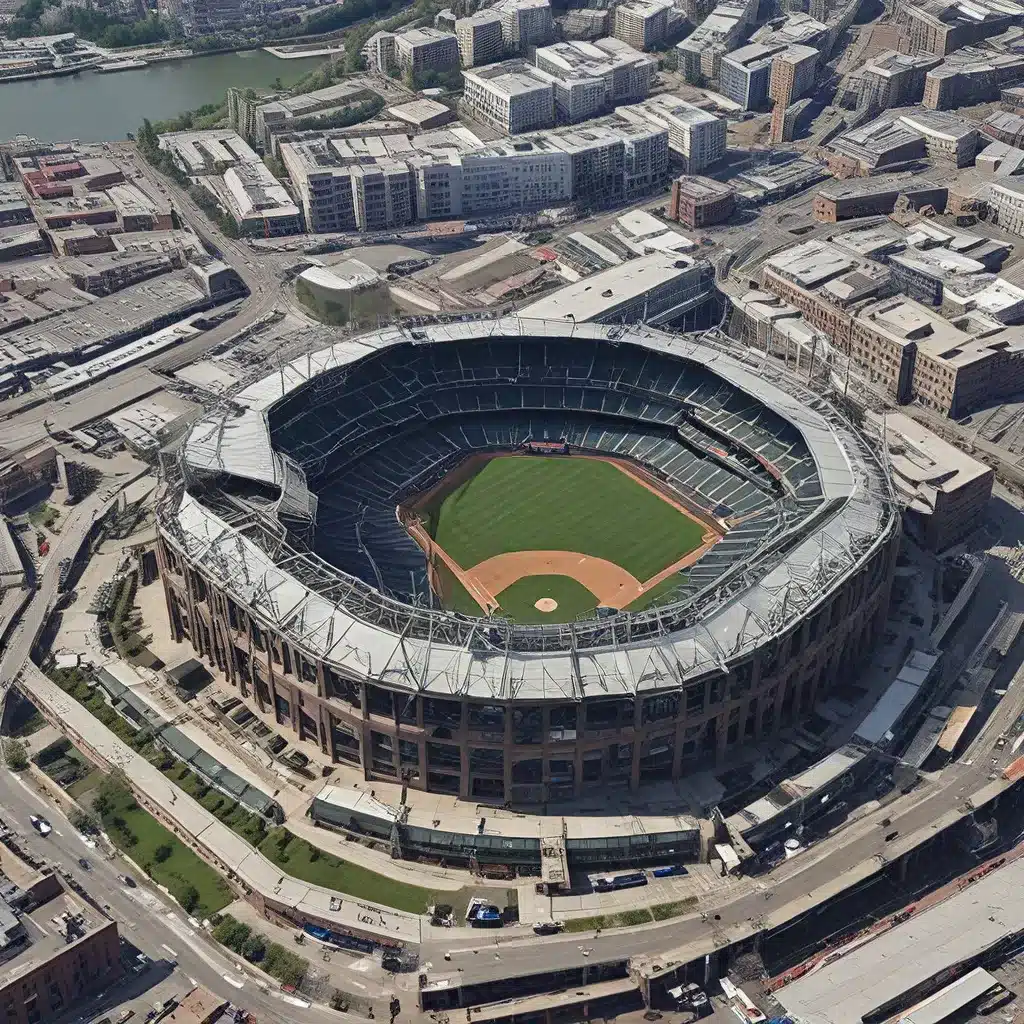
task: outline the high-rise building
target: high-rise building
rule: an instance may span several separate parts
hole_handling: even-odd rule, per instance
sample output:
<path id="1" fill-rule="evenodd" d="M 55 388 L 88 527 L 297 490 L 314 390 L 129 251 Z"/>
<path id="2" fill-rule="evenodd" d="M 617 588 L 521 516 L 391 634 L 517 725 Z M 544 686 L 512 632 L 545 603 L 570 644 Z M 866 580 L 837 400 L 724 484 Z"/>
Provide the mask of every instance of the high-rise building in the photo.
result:
<path id="1" fill-rule="evenodd" d="M 661 46 L 667 37 L 668 15 L 671 5 L 663 0 L 637 0 L 637 2 L 621 4 L 615 8 L 614 36 L 638 50 L 650 50 Z"/>
<path id="2" fill-rule="evenodd" d="M 503 54 L 502 21 L 500 15 L 489 8 L 455 21 L 455 31 L 462 66 L 469 68 L 489 64 L 501 59 Z"/>
<path id="3" fill-rule="evenodd" d="M 516 134 L 553 126 L 555 122 L 555 93 L 553 76 L 520 60 L 506 62 L 463 73 L 464 84 L 462 107 L 469 116 L 506 134 Z"/>
<path id="4" fill-rule="evenodd" d="M 1013 12 L 996 1 L 974 0 L 969 6 L 953 0 L 924 0 L 916 4 L 906 4 L 900 10 L 899 17 L 905 24 L 910 53 L 922 52 L 944 56 L 967 45 L 1001 33 L 1020 20 L 1015 4 Z"/>
<path id="5" fill-rule="evenodd" d="M 493 9 L 500 16 L 502 23 L 502 34 L 506 54 L 512 55 L 524 53 L 528 48 L 544 45 L 554 39 L 554 23 L 549 0 L 501 0 Z"/>
<path id="6" fill-rule="evenodd" d="M 618 115 L 633 122 L 665 130 L 668 135 L 668 143 L 673 156 L 687 174 L 699 173 L 723 158 L 726 150 L 726 121 L 676 97 L 662 94 L 633 105 L 616 108 Z"/>
<path id="7" fill-rule="evenodd" d="M 639 101 L 648 95 L 657 70 L 657 61 L 614 38 L 593 42 L 564 42 L 537 49 L 535 57 L 537 67 L 554 78 L 555 102 L 559 122 L 573 123 L 590 119 L 621 104 Z"/>
<path id="8" fill-rule="evenodd" d="M 403 73 L 410 73 L 414 76 L 430 71 L 445 71 L 457 68 L 459 64 L 459 52 L 456 35 L 429 27 L 406 29 L 396 34 L 394 41 L 394 56 L 397 67 Z"/>
<path id="9" fill-rule="evenodd" d="M 719 91 L 746 110 L 761 110 L 767 106 L 773 56 L 783 47 L 748 44 L 728 54 L 721 59 L 719 71 Z"/>

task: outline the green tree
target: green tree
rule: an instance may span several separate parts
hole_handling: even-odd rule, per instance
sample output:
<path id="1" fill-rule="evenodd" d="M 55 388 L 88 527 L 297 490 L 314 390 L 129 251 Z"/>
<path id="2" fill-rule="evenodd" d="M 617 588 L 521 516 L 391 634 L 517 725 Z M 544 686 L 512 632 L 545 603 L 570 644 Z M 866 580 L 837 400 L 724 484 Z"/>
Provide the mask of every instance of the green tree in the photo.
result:
<path id="1" fill-rule="evenodd" d="M 164 843 L 157 847 L 154 852 L 154 858 L 158 863 L 162 863 L 169 859 L 173 852 L 172 846 L 168 843 Z"/>
<path id="2" fill-rule="evenodd" d="M 258 962 L 264 958 L 267 944 L 265 939 L 262 935 L 256 934 L 252 934 L 245 942 L 241 951 L 243 956 L 250 962 Z"/>
<path id="3" fill-rule="evenodd" d="M 5 739 L 3 742 L 3 752 L 8 767 L 13 771 L 19 772 L 28 768 L 28 758 L 24 744 L 12 739 Z"/>
<path id="4" fill-rule="evenodd" d="M 200 901 L 200 894 L 195 886 L 190 884 L 185 889 L 182 893 L 179 901 L 186 912 L 191 913 L 198 905 Z"/>

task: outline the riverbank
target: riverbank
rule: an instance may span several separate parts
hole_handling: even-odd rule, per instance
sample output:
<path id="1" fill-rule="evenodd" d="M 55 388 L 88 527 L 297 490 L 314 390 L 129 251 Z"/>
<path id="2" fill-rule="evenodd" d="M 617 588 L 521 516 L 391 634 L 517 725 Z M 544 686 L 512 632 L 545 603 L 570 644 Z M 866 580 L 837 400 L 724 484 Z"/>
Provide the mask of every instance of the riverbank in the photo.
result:
<path id="1" fill-rule="evenodd" d="M 39 78 L 0 84 L 0 141 L 22 134 L 52 141 L 78 139 L 84 142 L 106 142 L 124 139 L 128 132 L 134 132 L 146 117 L 156 122 L 176 117 L 183 111 L 222 102 L 229 87 L 273 89 L 278 78 L 287 89 L 323 63 L 323 57 L 311 57 L 283 60 L 259 48 L 238 52 L 152 60 L 140 50 L 113 52 L 103 60 L 146 59 L 146 67 L 122 70 L 112 74 L 80 73 L 71 85 L 63 78 Z"/>

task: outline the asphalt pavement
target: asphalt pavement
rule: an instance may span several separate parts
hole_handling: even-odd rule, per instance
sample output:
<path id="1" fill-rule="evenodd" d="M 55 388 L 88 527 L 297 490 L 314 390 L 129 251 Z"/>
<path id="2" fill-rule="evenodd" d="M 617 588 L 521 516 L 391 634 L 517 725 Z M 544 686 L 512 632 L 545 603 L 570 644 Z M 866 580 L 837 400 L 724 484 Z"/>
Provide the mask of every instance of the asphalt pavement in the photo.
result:
<path id="1" fill-rule="evenodd" d="M 116 1007 L 154 1002 L 147 992 L 153 986 L 183 995 L 198 982 L 254 1013 L 260 1020 L 280 1024 L 299 1021 L 315 1024 L 345 1020 L 362 1022 L 362 1018 L 339 1014 L 288 995 L 246 971 L 176 905 L 149 882 L 145 875 L 117 856 L 108 856 L 91 840 L 87 841 L 74 829 L 64 814 L 25 780 L 11 772 L 0 769 L 0 815 L 27 849 L 76 879 L 118 924 L 120 934 L 153 960 L 153 965 L 142 976 L 131 976 L 90 1005 L 78 1008 L 78 1019 L 88 1020 L 109 1014 Z M 54 829 L 45 839 L 33 831 L 28 820 L 32 814 L 45 816 Z M 138 883 L 136 889 L 124 885 L 119 877 L 128 874 Z M 89 863 L 89 870 L 81 868 L 78 862 L 84 856 Z"/>

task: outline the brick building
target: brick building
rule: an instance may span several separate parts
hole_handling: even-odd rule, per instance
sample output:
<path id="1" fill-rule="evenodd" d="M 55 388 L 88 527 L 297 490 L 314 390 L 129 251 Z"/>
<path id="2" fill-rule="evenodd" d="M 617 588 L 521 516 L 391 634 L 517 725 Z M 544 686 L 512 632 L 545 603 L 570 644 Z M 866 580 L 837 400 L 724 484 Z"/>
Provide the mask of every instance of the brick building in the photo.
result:
<path id="1" fill-rule="evenodd" d="M 675 220 L 690 228 L 698 228 L 723 222 L 731 216 L 735 209 L 735 190 L 729 185 L 702 176 L 681 176 L 672 182 L 668 214 L 670 219 Z"/>

